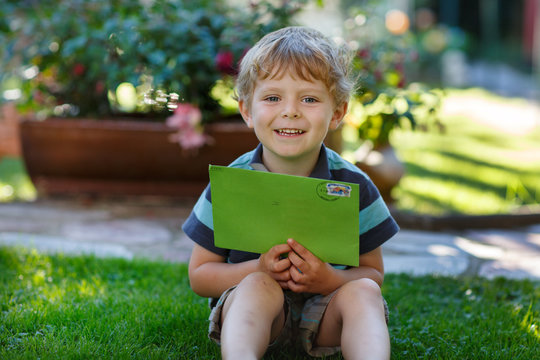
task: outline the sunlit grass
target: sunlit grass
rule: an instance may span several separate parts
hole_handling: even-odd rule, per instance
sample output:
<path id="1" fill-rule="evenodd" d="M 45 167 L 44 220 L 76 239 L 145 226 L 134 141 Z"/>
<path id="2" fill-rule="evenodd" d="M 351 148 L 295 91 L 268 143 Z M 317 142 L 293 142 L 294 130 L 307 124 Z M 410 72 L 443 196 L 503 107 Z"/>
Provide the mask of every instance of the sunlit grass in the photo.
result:
<path id="1" fill-rule="evenodd" d="M 26 173 L 23 162 L 19 158 L 5 157 L 0 159 L 0 202 L 14 201 L 15 200 L 30 201 L 35 199 L 37 195 L 36 190 L 30 179 Z"/>
<path id="2" fill-rule="evenodd" d="M 392 194 L 395 201 L 393 205 L 400 210 L 437 215 L 451 213 L 474 214 L 492 214 L 513 212 L 523 207 L 539 208 L 540 200 L 540 109 L 521 99 L 504 98 L 480 89 L 458 90 L 446 89 L 442 104 L 440 117 L 444 127 L 443 131 L 433 128 L 426 132 L 407 129 L 396 129 L 391 135 L 391 143 L 406 169 L 406 173 Z M 344 156 L 354 162 L 354 151 L 362 144 L 355 129 L 346 124 L 342 131 L 345 147 Z"/>
<path id="3" fill-rule="evenodd" d="M 186 265 L 140 260 L 103 259 L 40 254 L 35 251 L 0 247 L 0 359 L 7 359 L 168 359 L 219 359 L 219 349 L 206 338 L 208 312 L 207 300 L 196 296 L 189 287 Z M 504 279 L 458 278 L 432 276 L 414 277 L 407 275 L 386 274 L 383 288 L 390 310 L 389 328 L 392 344 L 392 359 L 532 359 L 540 350 L 538 327 L 540 323 L 540 283 L 528 280 L 518 281 Z M 286 347 L 268 355 L 266 359 L 304 359 L 300 352 Z"/>
<path id="4" fill-rule="evenodd" d="M 466 116 L 458 116 L 442 113 L 441 117 L 446 130 L 441 133 L 435 131 L 427 132 L 398 130 L 393 134 L 392 143 L 399 157 L 406 165 L 406 174 L 394 191 L 395 204 L 398 209 L 429 214 L 458 213 L 471 214 L 490 214 L 511 212 L 522 206 L 537 206 L 540 202 L 540 126 L 533 127 L 530 131 L 523 133 L 509 133 L 474 120 Z M 511 99 L 507 100 L 477 91 L 465 92 L 452 91 L 450 96 L 463 96 L 467 94 L 468 98 L 476 96 L 485 97 L 491 102 L 516 102 Z M 516 119 L 508 118 L 499 123 L 509 127 Z"/>
<path id="5" fill-rule="evenodd" d="M 404 178 L 400 184 L 399 188 L 395 190 L 395 195 L 398 199 L 398 207 L 402 209 L 411 208 L 420 213 L 436 213 L 436 208 L 446 211 L 474 214 L 479 214 L 486 213 L 488 208 L 491 213 L 501 213 L 508 209 L 507 203 L 499 196 L 495 193 L 473 188 L 451 181 L 432 179 L 426 179 L 421 177 L 408 175 Z"/>
<path id="6" fill-rule="evenodd" d="M 197 296 L 189 289 L 186 265 L 158 263 L 144 261 L 102 260 L 91 257 L 65 257 L 61 255 L 49 256 L 23 249 L 0 248 L 0 359 L 126 358 L 151 359 L 175 358 L 182 359 L 212 359 L 217 355 L 209 343 L 201 341 L 206 330 L 207 305 L 205 300 Z"/>

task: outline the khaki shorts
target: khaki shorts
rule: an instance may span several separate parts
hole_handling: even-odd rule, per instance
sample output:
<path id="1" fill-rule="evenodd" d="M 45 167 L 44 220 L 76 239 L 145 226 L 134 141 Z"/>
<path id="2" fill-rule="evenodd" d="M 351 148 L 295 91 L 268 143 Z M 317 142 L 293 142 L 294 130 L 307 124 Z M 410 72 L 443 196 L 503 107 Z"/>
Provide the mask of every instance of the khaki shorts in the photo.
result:
<path id="1" fill-rule="evenodd" d="M 268 347 L 268 351 L 285 345 L 300 346 L 311 356 L 317 357 L 328 356 L 336 353 L 340 351 L 340 347 L 314 347 L 313 343 L 317 337 L 319 326 L 327 306 L 334 295 L 336 291 L 328 295 L 299 294 L 291 291 L 284 291 L 286 319 L 284 327 L 277 339 Z M 223 305 L 230 294 L 236 287 L 232 287 L 224 292 L 219 299 L 210 299 L 210 305 L 212 309 L 209 319 L 210 323 L 209 328 L 209 338 L 220 345 L 221 325 L 221 316 Z M 388 309 L 386 301 L 383 298 L 384 304 L 386 321 L 388 322 Z"/>

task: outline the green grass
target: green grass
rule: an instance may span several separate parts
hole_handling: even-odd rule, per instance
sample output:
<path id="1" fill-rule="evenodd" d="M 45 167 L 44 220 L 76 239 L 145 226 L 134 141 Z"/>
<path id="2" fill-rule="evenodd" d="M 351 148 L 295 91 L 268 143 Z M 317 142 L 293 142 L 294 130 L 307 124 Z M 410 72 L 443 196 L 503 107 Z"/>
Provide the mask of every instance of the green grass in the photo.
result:
<path id="1" fill-rule="evenodd" d="M 475 121 L 464 115 L 446 113 L 443 111 L 441 116 L 445 129 L 444 133 L 397 131 L 391 141 L 406 167 L 406 174 L 394 192 L 397 208 L 416 212 L 433 214 L 452 213 L 479 214 L 490 214 L 511 212 L 522 206 L 536 207 L 540 202 L 540 138 L 540 125 L 525 134 L 509 134 L 502 129 Z M 495 120 L 505 127 L 520 118 L 518 100 L 500 98 L 481 91 L 450 92 L 449 98 L 457 99 L 476 100 L 507 107 L 511 111 L 515 109 L 514 115 L 517 119 L 503 117 Z M 489 111 L 489 105 L 469 110 L 472 116 L 482 116 L 482 111 Z"/>
<path id="2" fill-rule="evenodd" d="M 94 257 L 67 257 L 60 255 L 43 255 L 33 251 L 0 247 L 0 359 L 128 359 L 219 359 L 219 349 L 206 338 L 208 310 L 206 300 L 193 294 L 188 285 L 186 265 L 136 260 L 98 259 Z M 389 326 L 392 342 L 392 359 L 533 359 L 540 351 L 540 282 L 499 279 L 491 281 L 479 278 L 457 278 L 429 276 L 387 275 L 383 291 L 389 303 L 391 315 Z M 285 357 L 285 349 L 266 358 L 303 358 L 297 351 Z"/>
<path id="3" fill-rule="evenodd" d="M 172 358 L 193 359 L 197 358 L 206 359 L 216 358 L 216 352 L 211 344 L 201 339 L 206 329 L 207 308 L 206 301 L 192 293 L 188 285 L 186 266 L 142 261 L 102 260 L 91 257 L 40 256 L 37 252 L 4 248 L 0 252 L 0 302 L 1 306 L 0 325 L 0 359 L 95 359 L 99 358 L 118 359 L 159 359 Z"/>
<path id="4" fill-rule="evenodd" d="M 520 206 L 529 205 L 536 205 L 540 203 L 540 162 L 523 162 L 505 155 L 515 148 L 512 141 L 503 142 L 502 134 L 471 123 L 465 118 L 447 119 L 447 130 L 446 134 L 426 133 L 400 133 L 395 136 L 396 151 L 406 166 L 406 174 L 394 192 L 397 208 L 426 213 L 459 213 L 478 214 L 501 213 L 509 212 Z M 475 137 L 473 133 L 483 131 L 484 138 Z"/>
<path id="5" fill-rule="evenodd" d="M 440 116 L 445 131 L 413 131 L 400 128 L 393 132 L 390 140 L 398 156 L 405 165 L 406 173 L 392 193 L 396 208 L 411 212 L 437 215 L 454 213 L 469 214 L 496 214 L 513 212 L 524 206 L 538 210 L 540 202 L 540 128 L 537 118 L 535 127 L 531 125 L 535 117 L 532 107 L 523 100 L 499 97 L 478 89 L 464 90 L 447 90 Z M 344 127 L 344 137 L 348 156 L 359 146 L 354 130 Z M 520 134 L 521 126 L 530 126 Z"/>
<path id="6" fill-rule="evenodd" d="M 0 202 L 4 202 L 17 200 L 26 201 L 30 201 L 36 199 L 36 190 L 27 174 L 23 162 L 18 158 L 10 157 L 0 158 Z"/>

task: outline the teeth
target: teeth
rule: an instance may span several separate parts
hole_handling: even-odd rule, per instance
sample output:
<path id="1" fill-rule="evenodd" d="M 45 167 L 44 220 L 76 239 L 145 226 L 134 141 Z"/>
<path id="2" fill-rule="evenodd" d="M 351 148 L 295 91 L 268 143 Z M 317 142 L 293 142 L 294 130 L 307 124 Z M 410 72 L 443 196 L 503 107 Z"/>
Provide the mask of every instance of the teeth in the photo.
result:
<path id="1" fill-rule="evenodd" d="M 291 135 L 296 135 L 304 133 L 305 131 L 298 129 L 277 129 L 276 132 L 278 132 L 279 135 L 286 135 L 284 136 Z"/>

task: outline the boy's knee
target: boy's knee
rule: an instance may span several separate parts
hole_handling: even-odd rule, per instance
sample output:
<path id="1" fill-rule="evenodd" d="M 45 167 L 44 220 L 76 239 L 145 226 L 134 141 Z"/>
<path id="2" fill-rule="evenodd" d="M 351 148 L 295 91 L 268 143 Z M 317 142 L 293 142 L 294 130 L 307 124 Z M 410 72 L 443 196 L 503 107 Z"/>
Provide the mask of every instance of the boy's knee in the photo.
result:
<path id="1" fill-rule="evenodd" d="M 225 305 L 225 313 L 227 313 L 230 305 L 237 302 L 242 303 L 246 302 L 259 305 L 259 310 L 272 309 L 271 312 L 277 311 L 283 308 L 283 304 L 285 300 L 283 291 L 278 283 L 268 275 L 262 272 L 260 273 L 253 273 L 246 276 L 238 285 L 231 295 Z"/>
<path id="2" fill-rule="evenodd" d="M 374 281 L 370 279 L 366 278 L 361 278 L 363 279 L 354 280 L 347 283 L 343 285 L 336 295 L 339 297 L 340 302 L 345 302 L 345 304 L 351 305 L 359 302 L 364 303 L 369 301 L 380 302 L 382 303 L 382 295 L 381 290 L 378 284 Z"/>
<path id="3" fill-rule="evenodd" d="M 259 292 L 262 294 L 272 295 L 283 296 L 283 292 L 279 284 L 271 277 L 267 274 L 262 272 L 256 272 L 248 275 L 240 282 L 237 288 L 240 289 L 248 289 Z"/>

